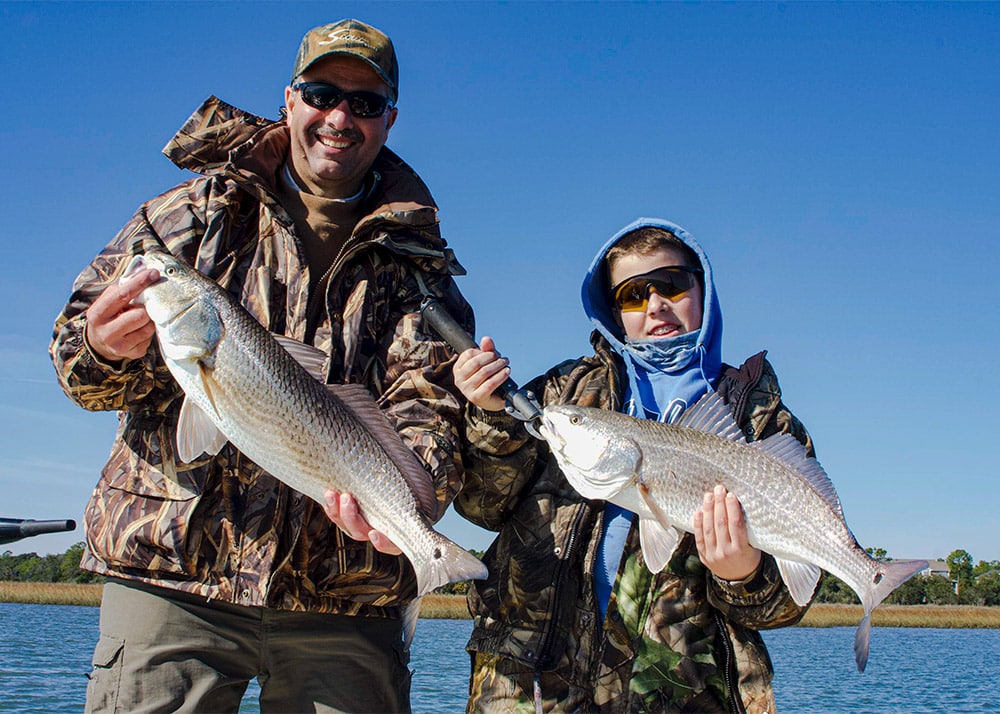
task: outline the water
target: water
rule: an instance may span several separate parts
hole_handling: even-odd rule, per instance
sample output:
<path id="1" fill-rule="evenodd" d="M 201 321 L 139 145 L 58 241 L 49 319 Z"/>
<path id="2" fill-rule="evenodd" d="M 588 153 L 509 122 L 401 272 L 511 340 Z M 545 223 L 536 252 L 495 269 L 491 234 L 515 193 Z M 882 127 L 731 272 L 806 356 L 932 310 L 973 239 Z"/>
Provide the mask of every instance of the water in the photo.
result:
<path id="1" fill-rule="evenodd" d="M 871 655 L 865 674 L 856 673 L 853 654 L 854 628 L 788 628 L 764 633 L 776 670 L 775 692 L 781 714 L 843 713 L 858 714 L 947 712 L 951 714 L 1000 712 L 1000 630 L 966 630 L 873 628 Z M 82 711 L 91 654 L 98 632 L 98 608 L 0 603 L 0 712 L 63 712 Z M 464 620 L 420 620 L 414 641 L 411 666 L 414 670 L 412 702 L 415 714 L 462 713 L 466 697 L 469 660 L 464 648 L 472 623 Z M 256 683 L 250 684 L 242 712 L 258 712 Z"/>

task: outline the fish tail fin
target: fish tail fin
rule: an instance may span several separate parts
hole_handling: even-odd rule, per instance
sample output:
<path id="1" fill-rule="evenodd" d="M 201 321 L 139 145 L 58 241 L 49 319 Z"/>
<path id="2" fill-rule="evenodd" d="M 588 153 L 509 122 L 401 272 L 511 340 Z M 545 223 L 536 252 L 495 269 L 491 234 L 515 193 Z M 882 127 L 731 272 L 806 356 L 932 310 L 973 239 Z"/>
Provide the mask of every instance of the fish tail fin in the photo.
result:
<path id="1" fill-rule="evenodd" d="M 871 613 L 890 593 L 914 575 L 927 568 L 928 564 L 923 560 L 895 560 L 880 563 L 869 589 L 861 597 L 864 610 L 864 617 L 860 624 L 856 633 L 854 648 L 858 671 L 863 672 L 866 666 L 869 652 L 871 621 Z"/>
<path id="2" fill-rule="evenodd" d="M 433 556 L 429 563 L 417 573 L 418 587 L 418 597 L 422 596 L 445 584 L 464 580 L 485 578 L 488 573 L 486 566 L 476 557 L 442 535 L 435 546 Z"/>
<path id="3" fill-rule="evenodd" d="M 857 666 L 859 673 L 863 673 L 866 666 L 869 654 L 871 623 L 871 613 L 866 613 L 857 629 L 854 644 L 854 650 Z"/>

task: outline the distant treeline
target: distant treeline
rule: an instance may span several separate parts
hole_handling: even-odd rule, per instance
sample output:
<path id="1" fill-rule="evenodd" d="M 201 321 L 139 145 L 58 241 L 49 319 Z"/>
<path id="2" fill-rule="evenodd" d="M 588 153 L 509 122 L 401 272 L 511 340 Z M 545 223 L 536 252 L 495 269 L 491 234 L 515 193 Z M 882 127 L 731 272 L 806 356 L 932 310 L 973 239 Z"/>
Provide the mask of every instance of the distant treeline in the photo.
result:
<path id="1" fill-rule="evenodd" d="M 939 574 L 916 575 L 892 592 L 885 602 L 889 604 L 908 605 L 953 605 L 1000 606 L 1000 561 L 980 561 L 974 566 L 972 556 L 964 550 L 955 550 L 945 559 L 949 572 L 948 577 Z M 832 575 L 825 575 L 815 601 L 821 603 L 848 604 L 859 604 L 859 600 L 853 591 L 844 582 Z M 891 560 L 883 549 L 868 548 L 868 552 L 879 560 Z"/>
<path id="2" fill-rule="evenodd" d="M 953 605 L 1000 606 L 1000 561 L 981 561 L 973 566 L 973 559 L 965 550 L 955 550 L 945 560 L 949 570 L 948 577 L 936 574 L 915 576 L 894 591 L 885 602 L 889 604 L 908 605 Z M 0 555 L 0 581 L 51 583 L 100 583 L 103 577 L 80 569 L 79 565 L 84 546 L 82 542 L 71 547 L 64 554 L 40 556 L 35 553 L 15 555 L 8 551 Z M 859 604 L 857 596 L 845 583 L 834 576 L 828 574 L 823 580 L 815 601 L 819 603 L 846 604 Z M 443 586 L 436 592 L 447 594 L 465 594 L 469 589 L 469 580 Z M 875 558 L 887 560 L 886 551 L 880 549 L 867 549 Z M 478 557 L 482 557 L 483 552 L 471 550 Z"/>

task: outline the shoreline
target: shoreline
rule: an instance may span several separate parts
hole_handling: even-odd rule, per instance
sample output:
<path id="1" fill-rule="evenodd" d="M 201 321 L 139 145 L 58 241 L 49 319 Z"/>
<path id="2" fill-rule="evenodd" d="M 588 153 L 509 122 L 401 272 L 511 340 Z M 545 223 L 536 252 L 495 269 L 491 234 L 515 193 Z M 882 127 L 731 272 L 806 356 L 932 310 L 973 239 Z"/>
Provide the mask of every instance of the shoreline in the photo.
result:
<path id="1" fill-rule="evenodd" d="M 896 627 L 962 629 L 1000 629 L 1000 607 L 952 605 L 881 605 L 874 610 L 871 623 L 876 627 Z M 61 605 L 100 606 L 102 584 L 43 583 L 0 581 L 0 602 Z M 856 627 L 864 614 L 860 605 L 850 605 L 817 603 L 812 606 L 798 626 L 805 627 Z M 419 617 L 429 619 L 470 619 L 464 595 L 432 594 L 425 596 Z"/>

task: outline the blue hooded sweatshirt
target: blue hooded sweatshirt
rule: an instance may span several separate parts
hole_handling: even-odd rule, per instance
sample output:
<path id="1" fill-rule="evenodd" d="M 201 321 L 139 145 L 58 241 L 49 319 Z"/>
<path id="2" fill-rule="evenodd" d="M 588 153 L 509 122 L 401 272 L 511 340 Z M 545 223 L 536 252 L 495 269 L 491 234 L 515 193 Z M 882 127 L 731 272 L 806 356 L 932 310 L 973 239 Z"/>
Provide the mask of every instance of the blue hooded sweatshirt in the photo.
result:
<path id="1" fill-rule="evenodd" d="M 634 416 L 673 423 L 687 407 L 695 403 L 709 388 L 713 388 L 721 371 L 722 316 L 716 293 L 711 265 L 702 248 L 686 230 L 671 222 L 654 218 L 640 218 L 617 233 L 602 247 L 593 260 L 582 285 L 583 307 L 595 328 L 609 343 L 625 364 L 623 378 L 626 388 L 623 411 Z M 698 256 L 704 276 L 704 296 L 702 324 L 699 330 L 674 337 L 646 339 L 628 339 L 615 318 L 616 310 L 612 302 L 605 255 L 624 235 L 644 227 L 661 228 L 676 236 Z M 595 586 L 602 618 L 604 617 L 626 539 L 634 514 L 608 502 L 605 510 L 604 529 L 595 575 Z"/>

